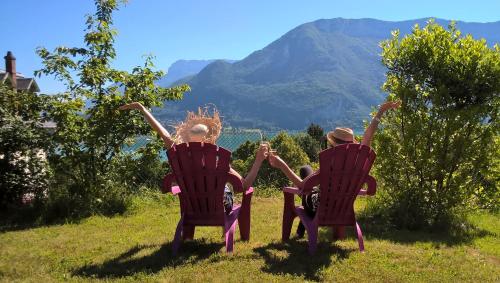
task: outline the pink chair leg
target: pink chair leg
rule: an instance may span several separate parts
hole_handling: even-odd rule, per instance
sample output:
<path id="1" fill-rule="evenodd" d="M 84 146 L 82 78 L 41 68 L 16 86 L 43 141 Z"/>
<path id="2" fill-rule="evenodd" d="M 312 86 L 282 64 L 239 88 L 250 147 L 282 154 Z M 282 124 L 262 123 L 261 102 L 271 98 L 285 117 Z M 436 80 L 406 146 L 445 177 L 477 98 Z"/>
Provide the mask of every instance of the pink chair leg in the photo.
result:
<path id="1" fill-rule="evenodd" d="M 178 223 L 174 237 L 173 246 L 172 244 L 173 254 L 176 255 L 177 253 L 182 239 L 181 234 L 182 236 L 183 224 L 183 220 L 184 216 L 182 214 L 181 218 Z"/>
<path id="2" fill-rule="evenodd" d="M 250 237 L 250 225 L 251 219 L 250 214 L 251 202 L 252 192 L 248 193 L 247 193 L 243 196 L 241 208 L 238 217 L 238 224 L 240 232 L 240 236 L 243 241 L 248 241 Z"/>
<path id="3" fill-rule="evenodd" d="M 332 229 L 332 236 L 333 240 L 340 240 L 345 239 L 345 226 L 333 226 Z"/>
<path id="4" fill-rule="evenodd" d="M 296 215 L 294 211 L 294 198 L 293 194 L 288 193 L 284 193 L 285 200 L 284 205 L 283 215 L 282 236 L 282 241 L 284 241 L 289 240 L 292 227 L 294 219 Z"/>
<path id="5" fill-rule="evenodd" d="M 364 243 L 361 229 L 358 223 L 356 221 L 356 230 L 358 242 L 359 247 L 360 251 L 360 252 L 364 252 Z"/>
<path id="6" fill-rule="evenodd" d="M 233 248 L 234 232 L 238 220 L 236 220 L 229 226 L 227 223 L 225 228 L 226 230 L 225 236 L 226 246 L 226 251 L 227 253 L 231 253 L 233 252 Z"/>
<path id="7" fill-rule="evenodd" d="M 183 231 L 182 235 L 184 240 L 193 239 L 194 237 L 195 230 L 195 226 L 193 225 L 184 225 L 183 230 Z"/>
<path id="8" fill-rule="evenodd" d="M 318 226 L 314 227 L 309 227 L 311 228 L 307 229 L 308 239 L 309 248 L 308 250 L 310 255 L 312 255 L 316 253 L 317 247 L 317 240 L 318 230 Z"/>

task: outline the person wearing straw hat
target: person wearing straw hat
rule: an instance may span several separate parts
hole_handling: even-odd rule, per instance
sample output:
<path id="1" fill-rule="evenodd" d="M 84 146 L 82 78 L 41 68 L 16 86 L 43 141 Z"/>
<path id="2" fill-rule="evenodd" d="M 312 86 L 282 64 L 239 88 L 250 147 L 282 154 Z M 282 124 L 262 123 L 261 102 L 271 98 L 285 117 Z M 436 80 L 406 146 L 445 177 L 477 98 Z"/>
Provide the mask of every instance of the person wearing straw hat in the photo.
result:
<path id="1" fill-rule="evenodd" d="M 210 115 L 207 108 L 203 109 L 199 107 L 198 113 L 188 112 L 184 121 L 175 126 L 176 132 L 174 138 L 170 134 L 140 102 L 133 102 L 119 107 L 119 110 L 129 110 L 133 109 L 138 110 L 143 114 L 148 122 L 152 127 L 160 136 L 165 144 L 165 148 L 169 149 L 172 145 L 181 143 L 194 142 L 215 143 L 221 132 L 222 126 L 221 120 L 218 112 L 214 108 L 213 115 Z M 255 160 L 252 167 L 244 179 L 238 172 L 231 168 L 229 171 L 239 177 L 242 181 L 244 188 L 251 187 L 263 162 L 268 156 L 268 144 L 261 144 L 257 151 Z M 226 185 L 224 195 L 224 205 L 226 213 L 231 212 L 233 201 L 232 192 Z"/>
<path id="2" fill-rule="evenodd" d="M 308 165 L 302 166 L 299 171 L 299 177 L 289 167 L 278 155 L 271 153 L 268 158 L 268 160 L 271 166 L 279 169 L 292 181 L 297 188 L 302 189 L 303 185 L 303 179 L 314 173 L 313 169 Z M 395 102 L 386 102 L 380 106 L 379 110 L 372 120 L 368 128 L 366 129 L 361 142 L 362 145 L 370 146 L 374 135 L 377 129 L 383 114 L 390 109 L 397 109 L 400 105 L 400 101 Z M 350 143 L 359 143 L 356 140 L 352 129 L 343 127 L 338 127 L 334 130 L 329 132 L 327 135 L 328 146 L 332 147 L 343 144 Z M 309 195 L 302 195 L 302 204 L 306 213 L 311 217 L 314 217 L 320 201 L 320 192 L 319 188 L 314 188 Z M 297 234 L 299 238 L 303 237 L 305 232 L 305 228 L 301 222 L 297 229 Z"/>

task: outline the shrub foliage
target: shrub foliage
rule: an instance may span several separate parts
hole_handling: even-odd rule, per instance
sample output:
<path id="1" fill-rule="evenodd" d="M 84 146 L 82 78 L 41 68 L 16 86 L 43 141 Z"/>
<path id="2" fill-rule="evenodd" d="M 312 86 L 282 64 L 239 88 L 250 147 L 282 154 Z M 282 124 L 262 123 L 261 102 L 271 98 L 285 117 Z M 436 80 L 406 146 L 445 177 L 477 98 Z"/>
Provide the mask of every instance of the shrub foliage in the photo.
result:
<path id="1" fill-rule="evenodd" d="M 41 111 L 44 107 L 46 99 L 33 93 L 19 91 L 15 91 L 8 85 L 0 84 L 0 200 L 0 209 L 4 210 L 9 207 L 18 206 L 25 200 L 40 199 L 47 190 L 50 174 L 45 157 L 49 147 L 48 138 L 48 132 L 42 128 L 43 117 Z"/>
<path id="2" fill-rule="evenodd" d="M 185 85 L 172 88 L 161 88 L 154 83 L 163 76 L 163 72 L 154 70 L 152 57 L 148 56 L 143 65 L 133 68 L 132 73 L 115 69 L 110 65 L 116 56 L 114 42 L 117 32 L 112 27 L 112 15 L 119 7 L 119 1 L 111 0 L 95 0 L 96 11 L 93 16 L 88 16 L 84 47 L 58 47 L 52 52 L 40 47 L 37 51 L 42 60 L 43 68 L 35 73 L 39 75 L 53 75 L 66 85 L 67 91 L 54 96 L 47 113 L 50 118 L 58 124 L 53 139 L 58 149 L 52 152 L 50 159 L 56 175 L 53 201 L 62 203 L 68 211 L 92 213 L 105 210 L 110 212 L 115 193 L 117 202 L 124 198 L 126 184 L 114 170 L 120 167 L 119 161 L 130 162 L 123 158 L 123 146 L 139 135 L 155 136 L 150 127 L 143 121 L 143 117 L 136 111 L 119 111 L 118 106 L 137 100 L 147 107 L 160 107 L 165 100 L 181 99 L 185 91 L 190 89 Z M 156 138 L 143 153 L 157 155 L 161 145 Z"/>
<path id="3" fill-rule="evenodd" d="M 295 141 L 293 137 L 284 132 L 281 132 L 270 140 L 271 147 L 277 150 L 277 152 L 284 161 L 289 165 L 292 170 L 297 171 L 303 165 L 309 164 L 309 158 L 302 148 Z M 255 159 L 255 153 L 259 146 L 260 142 L 252 142 L 248 141 L 235 150 L 232 156 L 233 158 L 232 167 L 244 176 L 250 169 Z M 286 176 L 279 170 L 271 167 L 267 161 L 263 163 L 254 185 L 280 188 L 290 184 L 290 183 Z"/>
<path id="4" fill-rule="evenodd" d="M 383 87 L 392 97 L 402 100 L 401 109 L 388 115 L 384 120 L 384 127 L 376 136 L 375 146 L 378 154 L 375 166 L 384 191 L 375 206 L 382 209 L 397 226 L 409 228 L 440 227 L 466 208 L 472 208 L 482 203 L 492 207 L 498 206 L 498 165 L 495 173 L 491 172 L 494 162 L 500 158 L 497 144 L 495 140 L 499 133 L 498 117 L 500 109 L 500 46 L 490 48 L 484 40 L 475 40 L 469 35 L 463 37 L 453 22 L 447 29 L 431 21 L 423 28 L 416 26 L 410 35 L 400 38 L 398 32 L 394 32 L 392 38 L 382 43 L 382 60 L 387 69 L 387 79 Z"/>

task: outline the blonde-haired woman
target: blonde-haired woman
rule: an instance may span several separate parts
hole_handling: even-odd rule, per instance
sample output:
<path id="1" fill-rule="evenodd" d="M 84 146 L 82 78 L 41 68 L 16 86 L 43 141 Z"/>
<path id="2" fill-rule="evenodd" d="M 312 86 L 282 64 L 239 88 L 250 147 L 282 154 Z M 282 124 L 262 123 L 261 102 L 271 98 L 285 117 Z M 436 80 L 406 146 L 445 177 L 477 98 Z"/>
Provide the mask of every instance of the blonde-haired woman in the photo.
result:
<path id="1" fill-rule="evenodd" d="M 177 143 L 192 142 L 203 142 L 215 144 L 215 143 L 221 132 L 221 124 L 219 115 L 215 110 L 211 117 L 207 111 L 199 109 L 198 113 L 189 112 L 184 122 L 181 123 L 176 126 L 176 134 L 173 138 L 170 134 L 140 102 L 134 102 L 129 104 L 124 105 L 119 108 L 121 110 L 137 110 L 141 112 L 152 127 L 160 136 L 165 144 L 165 148 L 168 149 Z M 252 185 L 263 162 L 268 157 L 268 145 L 262 144 L 257 151 L 255 160 L 252 167 L 244 179 L 238 172 L 230 167 L 230 172 L 236 175 L 242 180 L 243 186 L 246 189 Z M 232 210 L 233 199 L 231 190 L 226 185 L 224 196 L 224 206 L 227 214 Z"/>

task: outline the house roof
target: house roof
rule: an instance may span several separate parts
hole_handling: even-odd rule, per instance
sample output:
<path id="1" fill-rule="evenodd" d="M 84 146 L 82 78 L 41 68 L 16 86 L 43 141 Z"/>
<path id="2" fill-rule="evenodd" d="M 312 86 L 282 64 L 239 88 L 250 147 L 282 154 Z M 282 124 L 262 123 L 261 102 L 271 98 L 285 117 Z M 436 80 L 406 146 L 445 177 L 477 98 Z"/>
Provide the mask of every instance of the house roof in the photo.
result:
<path id="1" fill-rule="evenodd" d="M 40 90 L 36 82 L 33 78 L 22 78 L 18 77 L 17 80 L 17 89 L 20 90 L 31 91 L 35 92 L 39 92 Z"/>
<path id="2" fill-rule="evenodd" d="M 34 78 L 27 78 L 22 75 L 22 74 L 18 73 L 16 74 L 17 82 L 17 89 L 26 91 L 39 92 L 40 90 Z M 9 78 L 9 74 L 2 70 L 0 70 L 0 83 L 5 83 Z"/>
<path id="3" fill-rule="evenodd" d="M 0 83 L 4 83 L 8 77 L 8 74 L 4 72 L 0 71 Z"/>

